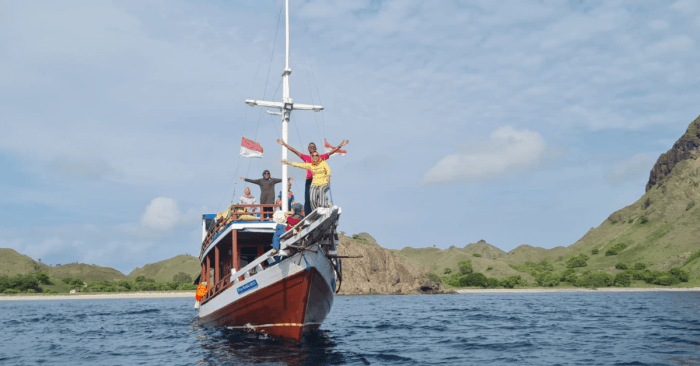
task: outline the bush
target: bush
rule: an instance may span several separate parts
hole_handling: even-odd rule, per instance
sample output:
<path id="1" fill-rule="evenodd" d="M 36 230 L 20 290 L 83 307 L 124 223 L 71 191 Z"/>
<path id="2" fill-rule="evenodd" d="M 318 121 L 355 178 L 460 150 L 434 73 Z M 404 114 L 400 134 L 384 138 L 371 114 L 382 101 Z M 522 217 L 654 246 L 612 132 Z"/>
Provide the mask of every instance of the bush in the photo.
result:
<path id="1" fill-rule="evenodd" d="M 173 276 L 173 282 L 180 283 L 191 283 L 192 281 L 192 279 L 190 275 L 183 272 L 180 272 Z"/>
<path id="2" fill-rule="evenodd" d="M 520 275 L 513 275 L 508 277 L 507 277 L 500 280 L 500 285 L 506 288 L 514 288 L 516 284 L 517 285 L 520 284 L 524 284 L 525 281 L 523 281 Z"/>
<path id="3" fill-rule="evenodd" d="M 486 270 L 489 271 L 493 269 L 493 266 L 489 265 Z"/>
<path id="4" fill-rule="evenodd" d="M 587 260 L 590 258 L 584 254 L 580 254 L 577 256 L 575 256 L 566 261 L 567 267 L 570 268 L 584 267 L 587 266 Z"/>
<path id="5" fill-rule="evenodd" d="M 486 276 L 480 273 L 472 273 L 460 278 L 460 285 L 462 286 L 483 287 L 487 282 Z"/>
<path id="6" fill-rule="evenodd" d="M 660 285 L 666 286 L 670 286 L 676 284 L 681 281 L 679 281 L 677 277 L 670 275 L 672 274 L 666 274 L 659 276 L 654 283 Z"/>
<path id="7" fill-rule="evenodd" d="M 613 285 L 614 281 L 614 277 L 611 275 L 601 271 L 597 271 L 599 272 L 590 273 L 581 277 L 577 281 L 577 286 L 594 287 L 608 287 Z"/>
<path id="8" fill-rule="evenodd" d="M 571 275 L 575 275 L 575 270 L 570 268 L 570 269 L 565 270 L 560 276 L 560 281 L 564 281 L 568 282 L 565 278 Z"/>
<path id="9" fill-rule="evenodd" d="M 452 270 L 449 268 L 445 268 L 443 272 L 444 274 L 448 274 L 452 273 Z"/>
<path id="10" fill-rule="evenodd" d="M 578 286 L 578 276 L 574 273 L 566 276 L 565 277 L 565 281 L 574 286 Z"/>
<path id="11" fill-rule="evenodd" d="M 616 255 L 627 247 L 627 245 L 623 243 L 620 243 L 616 244 L 611 248 L 606 251 L 605 256 L 609 256 Z"/>
<path id="12" fill-rule="evenodd" d="M 591 253 L 592 255 L 596 255 L 599 254 L 599 249 L 597 248 L 593 248 L 595 249 L 592 249 Z"/>
<path id="13" fill-rule="evenodd" d="M 481 257 L 481 254 L 475 253 L 474 252 L 473 257 Z"/>
<path id="14" fill-rule="evenodd" d="M 190 283 L 182 283 L 178 285 L 177 290 L 196 290 L 197 286 L 197 285 Z"/>
<path id="15" fill-rule="evenodd" d="M 635 263 L 634 265 L 634 269 L 637 270 L 642 270 L 646 269 L 646 265 L 643 263 Z"/>
<path id="16" fill-rule="evenodd" d="M 462 275 L 466 275 L 471 273 L 473 272 L 471 260 L 466 260 L 468 261 L 460 261 L 458 264 L 459 270 Z"/>
<path id="17" fill-rule="evenodd" d="M 631 282 L 631 276 L 627 273 L 619 273 L 615 276 L 614 281 L 614 285 L 618 287 L 626 287 L 630 286 Z"/>
<path id="18" fill-rule="evenodd" d="M 68 277 L 70 278 L 65 278 L 61 279 L 62 283 L 63 281 L 64 283 L 74 287 L 79 288 L 84 286 L 84 281 L 78 278 L 72 278 Z"/>
<path id="19" fill-rule="evenodd" d="M 672 276 L 676 277 L 680 282 L 688 282 L 689 278 L 689 273 L 686 271 L 681 269 L 681 268 L 675 267 L 677 268 L 672 268 L 669 272 Z"/>
<path id="20" fill-rule="evenodd" d="M 622 263 L 617 263 L 615 266 L 616 269 L 623 270 L 627 270 L 628 268 L 626 264 Z"/>
<path id="21" fill-rule="evenodd" d="M 47 285 L 51 284 L 49 278 L 48 274 L 47 274 L 43 272 L 36 272 L 35 275 L 36 279 L 41 283 L 47 284 Z"/>
<path id="22" fill-rule="evenodd" d="M 3 293 L 8 294 L 16 294 L 20 293 L 20 291 L 16 289 L 10 288 L 6 289 L 5 289 Z"/>
<path id="23" fill-rule="evenodd" d="M 558 275 L 554 273 L 548 272 L 543 272 L 545 273 L 541 273 L 537 276 L 535 276 L 535 280 L 538 285 L 541 286 L 546 287 L 557 286 L 560 281 L 561 275 Z"/>
<path id="24" fill-rule="evenodd" d="M 648 218 L 644 215 L 640 217 L 639 222 L 641 224 L 645 224 L 649 222 Z"/>
<path id="25" fill-rule="evenodd" d="M 486 285 L 485 287 L 492 288 L 494 288 L 499 287 L 500 283 L 499 283 L 498 279 L 494 278 L 487 278 Z"/>

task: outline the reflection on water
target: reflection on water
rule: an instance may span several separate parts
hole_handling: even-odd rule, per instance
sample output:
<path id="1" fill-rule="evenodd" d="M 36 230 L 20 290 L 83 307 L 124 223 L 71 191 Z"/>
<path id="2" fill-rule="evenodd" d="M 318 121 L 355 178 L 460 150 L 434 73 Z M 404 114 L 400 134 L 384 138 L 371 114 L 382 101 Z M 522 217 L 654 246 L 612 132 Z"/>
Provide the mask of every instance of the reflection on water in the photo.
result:
<path id="1" fill-rule="evenodd" d="M 275 364 L 298 365 L 333 365 L 345 363 L 343 354 L 335 351 L 336 344 L 329 331 L 320 330 L 311 332 L 305 335 L 301 343 L 274 338 L 255 332 L 222 328 L 214 330 L 208 330 L 202 329 L 199 337 L 201 350 L 191 350 L 200 355 L 199 364 L 215 365 L 230 364 Z"/>

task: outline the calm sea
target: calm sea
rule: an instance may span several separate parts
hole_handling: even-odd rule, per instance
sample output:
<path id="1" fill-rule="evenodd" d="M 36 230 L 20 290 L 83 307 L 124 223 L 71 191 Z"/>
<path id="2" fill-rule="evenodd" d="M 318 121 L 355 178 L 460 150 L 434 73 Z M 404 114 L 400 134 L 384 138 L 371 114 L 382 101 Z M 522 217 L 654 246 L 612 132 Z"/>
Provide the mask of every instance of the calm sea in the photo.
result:
<path id="1" fill-rule="evenodd" d="M 183 365 L 208 364 L 333 365 L 337 364 L 360 365 L 695 365 L 700 363 L 700 292 L 680 293 L 555 293 L 407 296 L 337 296 L 332 311 L 320 331 L 308 335 L 300 345 L 237 331 L 198 329 L 193 322 L 193 299 L 133 299 L 52 301 L 0 301 L 0 365 Z"/>

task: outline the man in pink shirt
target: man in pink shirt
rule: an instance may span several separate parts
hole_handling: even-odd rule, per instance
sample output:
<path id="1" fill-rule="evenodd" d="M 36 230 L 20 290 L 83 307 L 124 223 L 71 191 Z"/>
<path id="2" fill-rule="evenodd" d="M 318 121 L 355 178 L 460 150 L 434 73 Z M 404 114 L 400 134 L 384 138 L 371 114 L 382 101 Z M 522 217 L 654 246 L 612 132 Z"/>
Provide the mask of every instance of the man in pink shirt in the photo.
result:
<path id="1" fill-rule="evenodd" d="M 309 143 L 308 147 L 309 155 L 302 154 L 287 144 L 282 140 L 278 138 L 277 142 L 285 147 L 295 154 L 306 163 L 312 163 L 311 155 L 318 150 L 314 142 Z M 307 215 L 311 213 L 310 195 L 309 193 L 312 180 L 312 172 L 309 170 L 307 170 L 306 182 L 305 187 L 305 202 L 304 206 L 305 214 Z M 342 147 L 349 143 L 349 140 L 343 140 L 339 145 L 327 154 L 319 155 L 321 160 L 328 160 L 331 155 L 337 152 Z"/>

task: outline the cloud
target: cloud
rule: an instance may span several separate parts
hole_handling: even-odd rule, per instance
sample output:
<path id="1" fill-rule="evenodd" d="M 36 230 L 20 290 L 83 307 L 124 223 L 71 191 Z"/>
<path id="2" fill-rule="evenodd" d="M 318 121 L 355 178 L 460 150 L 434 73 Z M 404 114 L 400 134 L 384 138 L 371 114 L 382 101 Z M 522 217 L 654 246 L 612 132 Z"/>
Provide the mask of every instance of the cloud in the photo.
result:
<path id="1" fill-rule="evenodd" d="M 606 182 L 613 184 L 618 184 L 634 180 L 648 176 L 649 172 L 655 161 L 652 157 L 642 153 L 640 153 L 627 160 L 621 162 L 612 166 L 612 167 L 608 172 L 605 178 Z"/>
<path id="2" fill-rule="evenodd" d="M 494 131 L 488 142 L 481 142 L 469 143 L 463 146 L 455 153 L 447 155 L 425 173 L 421 182 L 423 186 L 453 183 L 468 183 L 494 179 L 509 173 L 515 173 L 527 170 L 535 166 L 542 160 L 545 149 L 545 143 L 539 133 L 525 130 L 519 131 L 509 127 L 503 127 Z"/>
<path id="3" fill-rule="evenodd" d="M 152 200 L 150 204 L 146 208 L 141 220 L 141 224 L 146 227 L 158 231 L 168 231 L 174 228 L 181 220 L 181 215 L 178 209 L 176 201 L 171 198 L 158 197 Z"/>

